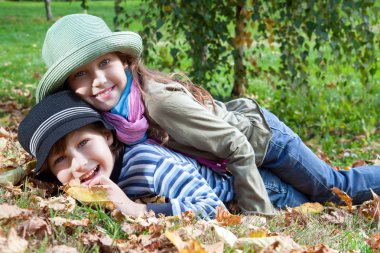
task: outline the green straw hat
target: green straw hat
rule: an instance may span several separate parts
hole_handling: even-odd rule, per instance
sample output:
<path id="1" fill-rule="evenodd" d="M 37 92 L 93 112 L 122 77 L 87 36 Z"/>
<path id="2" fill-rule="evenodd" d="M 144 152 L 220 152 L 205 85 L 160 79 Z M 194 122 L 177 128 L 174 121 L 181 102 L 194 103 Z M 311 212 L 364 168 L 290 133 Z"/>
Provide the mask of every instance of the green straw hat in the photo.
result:
<path id="1" fill-rule="evenodd" d="M 63 17 L 53 24 L 47 32 L 42 50 L 42 57 L 48 69 L 37 86 L 36 97 L 37 102 L 41 101 L 44 97 L 63 89 L 65 81 L 72 71 L 88 63 L 102 55 L 112 52 L 121 52 L 140 58 L 142 51 L 142 40 L 139 34 L 132 32 L 112 32 L 105 22 L 100 18 L 92 15 L 84 14 L 71 14 Z"/>

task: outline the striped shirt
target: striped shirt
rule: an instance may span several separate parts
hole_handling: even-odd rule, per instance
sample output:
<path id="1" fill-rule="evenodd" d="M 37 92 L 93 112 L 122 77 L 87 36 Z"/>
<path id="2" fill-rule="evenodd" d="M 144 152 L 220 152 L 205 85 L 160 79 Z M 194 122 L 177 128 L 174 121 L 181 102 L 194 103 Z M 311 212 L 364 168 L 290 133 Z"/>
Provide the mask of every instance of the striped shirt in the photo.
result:
<path id="1" fill-rule="evenodd" d="M 163 213 L 167 215 L 179 215 L 183 212 L 190 210 L 204 218 L 214 218 L 216 214 L 216 207 L 234 199 L 235 195 L 233 184 L 233 177 L 229 174 L 219 174 L 198 163 L 193 159 L 161 146 L 160 146 L 147 141 L 127 148 L 124 154 L 120 176 L 117 181 L 122 190 L 131 198 L 136 198 L 152 194 L 163 196 L 168 199 L 168 203 L 164 204 L 148 204 L 148 209 L 154 210 L 157 213 Z"/>

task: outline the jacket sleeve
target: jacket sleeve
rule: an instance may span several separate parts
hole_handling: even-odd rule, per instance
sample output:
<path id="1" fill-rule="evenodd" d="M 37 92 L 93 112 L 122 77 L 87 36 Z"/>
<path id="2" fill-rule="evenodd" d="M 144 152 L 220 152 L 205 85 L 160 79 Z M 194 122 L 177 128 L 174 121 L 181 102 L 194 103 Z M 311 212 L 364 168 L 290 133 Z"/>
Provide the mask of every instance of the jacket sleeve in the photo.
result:
<path id="1" fill-rule="evenodd" d="M 209 152 L 220 158 L 229 160 L 228 167 L 235 178 L 235 189 L 237 193 L 239 206 L 245 211 L 254 211 L 267 214 L 273 214 L 274 210 L 271 204 L 262 180 L 256 166 L 254 151 L 252 147 L 244 134 L 221 118 L 215 115 L 186 92 L 179 90 L 174 91 L 170 90 L 164 90 L 157 94 L 153 94 L 146 97 L 145 104 L 150 117 L 158 124 L 167 131 L 170 137 L 179 143 L 193 147 L 199 150 Z"/>
<path id="2" fill-rule="evenodd" d="M 214 192 L 206 181 L 199 173 L 192 163 L 182 164 L 176 163 L 172 158 L 164 157 L 157 163 L 157 167 L 154 176 L 154 189 L 157 195 L 164 196 L 169 199 L 172 206 L 172 211 L 173 215 L 179 215 L 183 212 L 191 210 L 202 218 L 208 219 L 216 217 L 216 207 L 221 205 L 224 206 L 222 202 Z"/>

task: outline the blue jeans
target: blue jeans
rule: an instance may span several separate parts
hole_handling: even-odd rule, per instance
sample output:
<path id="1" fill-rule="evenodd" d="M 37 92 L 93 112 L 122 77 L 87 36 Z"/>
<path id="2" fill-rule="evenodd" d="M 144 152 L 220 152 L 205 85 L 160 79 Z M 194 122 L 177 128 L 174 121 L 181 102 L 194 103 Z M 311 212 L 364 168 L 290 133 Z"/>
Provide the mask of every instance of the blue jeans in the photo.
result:
<path id="1" fill-rule="evenodd" d="M 259 171 L 262 178 L 270 200 L 274 207 L 282 209 L 286 207 L 294 207 L 310 201 L 310 199 L 304 194 L 300 192 L 290 185 L 286 183 L 279 178 L 270 171 L 266 169 L 259 168 Z"/>
<path id="2" fill-rule="evenodd" d="M 331 187 L 336 187 L 347 193 L 352 199 L 354 204 L 359 204 L 372 198 L 371 188 L 375 193 L 380 194 L 380 166 L 366 166 L 354 168 L 347 171 L 343 170 L 337 171 L 316 156 L 302 141 L 298 135 L 297 135 L 274 115 L 263 108 L 264 115 L 273 133 L 272 138 L 269 144 L 268 150 L 260 169 L 262 171 L 268 171 L 277 176 L 278 183 L 269 173 L 263 174 L 264 185 L 269 179 L 274 185 L 281 186 L 285 183 L 289 185 L 291 193 L 281 195 L 268 191 L 271 202 L 274 197 L 280 198 L 280 203 L 284 203 L 291 207 L 298 202 L 307 202 L 305 198 L 315 202 L 323 202 L 330 201 L 341 204 L 341 200 L 331 191 Z"/>

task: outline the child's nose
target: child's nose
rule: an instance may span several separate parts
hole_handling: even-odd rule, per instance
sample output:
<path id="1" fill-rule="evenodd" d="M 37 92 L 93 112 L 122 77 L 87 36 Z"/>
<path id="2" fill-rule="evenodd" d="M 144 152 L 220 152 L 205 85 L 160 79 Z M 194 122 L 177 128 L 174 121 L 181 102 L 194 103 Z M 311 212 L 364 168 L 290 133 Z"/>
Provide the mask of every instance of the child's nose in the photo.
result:
<path id="1" fill-rule="evenodd" d="M 96 71 L 94 77 L 93 83 L 93 87 L 97 87 L 103 85 L 106 81 L 107 80 L 105 75 L 103 71 Z"/>
<path id="2" fill-rule="evenodd" d="M 72 173 L 74 177 L 79 177 L 86 171 L 87 159 L 84 157 L 80 155 L 76 156 L 72 159 L 71 170 L 72 168 Z"/>

